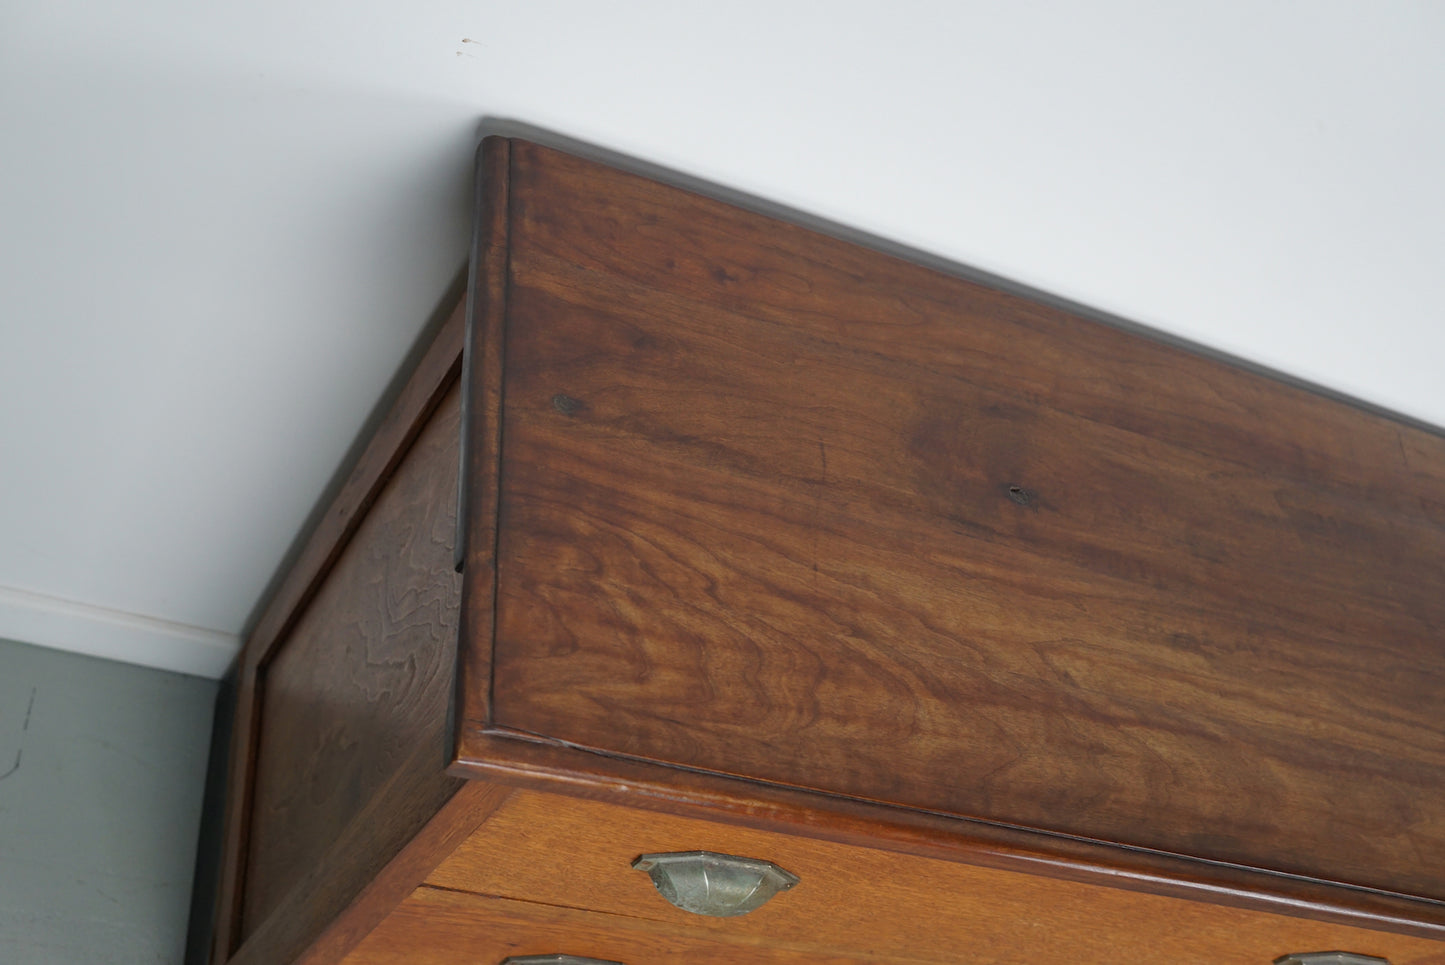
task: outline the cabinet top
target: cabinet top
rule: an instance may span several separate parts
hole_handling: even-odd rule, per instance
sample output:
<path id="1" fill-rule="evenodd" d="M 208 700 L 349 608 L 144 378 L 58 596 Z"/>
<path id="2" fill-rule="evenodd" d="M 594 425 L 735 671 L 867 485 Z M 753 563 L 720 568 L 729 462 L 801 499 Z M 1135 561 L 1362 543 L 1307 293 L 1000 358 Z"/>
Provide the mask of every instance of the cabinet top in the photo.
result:
<path id="1" fill-rule="evenodd" d="M 521 772 L 605 776 L 637 764 L 745 781 L 1022 831 L 1044 851 L 1082 840 L 1194 860 L 1286 875 L 1366 889 L 1445 901 L 1445 591 L 1445 439 L 1428 431 L 1062 308 L 525 141 L 494 140 L 484 148 L 473 293 L 466 645 L 460 758 L 484 768 L 513 744 L 552 745 L 558 755 Z"/>

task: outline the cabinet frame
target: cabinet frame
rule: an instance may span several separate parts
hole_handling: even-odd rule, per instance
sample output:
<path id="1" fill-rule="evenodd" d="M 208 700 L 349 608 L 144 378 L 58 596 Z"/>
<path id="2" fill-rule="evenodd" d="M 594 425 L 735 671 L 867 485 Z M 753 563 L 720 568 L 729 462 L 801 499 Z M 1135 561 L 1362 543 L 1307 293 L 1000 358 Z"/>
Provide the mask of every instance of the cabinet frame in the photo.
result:
<path id="1" fill-rule="evenodd" d="M 240 655 L 229 761 L 218 898 L 213 924 L 212 963 L 337 962 L 520 786 L 749 827 L 1085 883 L 1445 940 L 1445 903 L 1034 830 L 783 787 L 582 749 L 496 724 L 490 708 L 502 415 L 505 404 L 504 348 L 508 290 L 508 212 L 512 140 L 497 135 L 484 140 L 477 159 L 478 210 L 468 302 L 453 309 L 259 617 Z M 354 847 L 369 840 L 359 832 L 343 835 L 314 874 L 297 883 L 286 903 L 242 940 L 241 916 L 260 715 L 268 666 L 441 400 L 460 379 L 463 387 L 463 499 L 459 520 L 465 566 L 451 760 L 438 762 L 439 783 L 412 801 L 419 832 L 389 854 L 358 854 Z"/>

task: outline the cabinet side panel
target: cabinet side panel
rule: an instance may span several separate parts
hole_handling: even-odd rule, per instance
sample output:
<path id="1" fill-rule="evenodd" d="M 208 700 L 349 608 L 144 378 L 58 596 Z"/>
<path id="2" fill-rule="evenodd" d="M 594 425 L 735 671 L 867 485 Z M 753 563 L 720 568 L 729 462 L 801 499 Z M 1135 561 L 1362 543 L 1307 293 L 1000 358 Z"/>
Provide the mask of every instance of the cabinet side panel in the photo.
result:
<path id="1" fill-rule="evenodd" d="M 210 961 L 226 962 L 240 942 L 242 902 L 249 851 L 248 838 L 259 724 L 260 676 L 276 646 L 284 642 L 395 470 L 457 376 L 461 366 L 463 315 L 461 303 L 455 306 L 399 388 L 325 512 L 298 547 L 298 552 L 260 611 L 239 658 L 237 692 L 232 720 L 218 887 Z"/>
<path id="2" fill-rule="evenodd" d="M 465 839 L 512 793 L 507 788 L 469 780 L 443 800 L 434 798 L 437 787 L 414 786 L 410 813 L 435 815 L 397 852 L 393 829 L 384 823 L 356 819 L 317 866 L 298 882 L 284 906 L 286 914 L 272 914 L 243 944 L 228 965 L 334 965 L 391 913 L 460 842 Z M 393 857 L 379 868 L 378 854 L 394 853 Z M 359 892 L 355 887 L 357 882 L 366 882 Z"/>
<path id="3" fill-rule="evenodd" d="M 444 398 L 265 671 L 243 913 L 243 935 L 256 930 L 357 819 L 393 825 L 396 850 L 431 816 L 399 805 L 416 797 L 416 787 L 436 785 L 442 793 L 457 781 L 444 775 L 448 748 L 447 715 L 456 649 L 461 582 L 452 565 L 456 497 L 459 394 L 455 386 Z M 391 855 L 378 853 L 378 867 Z"/>

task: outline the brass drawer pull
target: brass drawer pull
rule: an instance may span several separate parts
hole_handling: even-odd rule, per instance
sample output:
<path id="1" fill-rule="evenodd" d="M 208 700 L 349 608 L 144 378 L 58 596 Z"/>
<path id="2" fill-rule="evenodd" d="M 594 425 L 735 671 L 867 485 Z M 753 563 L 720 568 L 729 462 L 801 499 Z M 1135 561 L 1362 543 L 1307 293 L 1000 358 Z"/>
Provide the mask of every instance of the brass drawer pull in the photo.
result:
<path id="1" fill-rule="evenodd" d="M 499 965 L 623 965 L 623 963 L 595 959 L 563 954 L 549 954 L 545 955 L 514 957 L 508 957 Z"/>
<path id="2" fill-rule="evenodd" d="M 691 913 L 717 917 L 727 917 L 745 914 L 761 906 L 779 892 L 795 887 L 800 878 L 768 861 L 704 851 L 642 855 L 633 862 L 632 868 L 647 872 L 659 893 L 674 906 Z"/>
<path id="3" fill-rule="evenodd" d="M 1296 953 L 1277 958 L 1272 965 L 1390 965 L 1387 959 L 1340 951 Z"/>

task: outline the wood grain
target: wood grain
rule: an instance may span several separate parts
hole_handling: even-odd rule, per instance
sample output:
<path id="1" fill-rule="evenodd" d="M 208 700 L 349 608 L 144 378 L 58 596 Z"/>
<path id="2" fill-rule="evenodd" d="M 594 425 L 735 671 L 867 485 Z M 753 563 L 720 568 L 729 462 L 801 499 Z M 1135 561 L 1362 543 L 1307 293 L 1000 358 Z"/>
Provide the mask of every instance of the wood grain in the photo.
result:
<path id="1" fill-rule="evenodd" d="M 297 557 L 263 609 L 239 656 L 236 708 L 232 723 L 220 874 L 211 955 L 213 962 L 224 962 L 240 942 L 252 796 L 259 722 L 260 671 L 283 635 L 303 611 L 416 436 L 461 369 L 464 330 L 463 305 L 459 302 L 429 345 L 320 521 L 307 537 Z"/>
<path id="2" fill-rule="evenodd" d="M 451 557 L 455 525 L 459 392 L 453 387 L 427 423 L 266 670 L 244 902 L 245 935 L 254 932 L 356 821 L 387 823 L 388 831 L 372 830 L 395 852 L 459 786 L 443 772 L 448 758 L 447 708 L 453 684 L 460 588 Z M 381 862 L 391 854 L 375 839 L 368 849 Z M 428 805 L 412 808 L 419 794 Z"/>
<path id="3" fill-rule="evenodd" d="M 468 895 L 425 887 L 418 890 L 345 960 L 346 965 L 493 965 L 509 957 L 564 953 L 632 965 L 684 962 L 723 965 L 758 963 L 765 965 L 857 965 L 862 962 L 905 962 L 891 957 L 861 959 L 853 956 L 829 955 L 772 943 L 715 940 L 685 928 L 660 926 L 550 906 Z"/>
<path id="4" fill-rule="evenodd" d="M 679 766 L 1429 898 L 1445 898 L 1444 624 L 1445 444 L 1439 437 L 1179 349 L 545 149 L 511 145 L 505 397 L 493 702 L 469 689 L 464 708 L 470 722 Z"/>
<path id="5" fill-rule="evenodd" d="M 509 219 L 510 140 L 489 136 L 479 150 L 477 170 L 477 222 L 475 226 L 468 306 L 465 386 L 467 405 L 463 455 L 467 477 L 462 634 L 467 643 L 460 653 L 457 675 L 457 706 L 482 719 L 489 719 L 496 578 L 496 554 L 499 468 L 504 390 L 504 334 L 509 276 L 509 249 L 507 231 Z"/>
<path id="6" fill-rule="evenodd" d="M 652 929 L 752 947 L 767 946 L 864 961 L 1076 962 L 1085 965 L 1125 962 L 1197 962 L 1212 965 L 1261 965 L 1293 950 L 1349 949 L 1386 958 L 1397 965 L 1445 964 L 1445 943 L 1008 872 L 796 836 L 771 833 L 548 794 L 519 791 L 427 878 L 427 885 L 604 914 Z M 801 884 L 748 915 L 730 919 L 708 919 L 677 910 L 660 897 L 646 875 L 629 867 L 637 854 L 701 849 L 773 860 L 802 878 Z"/>
<path id="7" fill-rule="evenodd" d="M 379 794 L 361 820 L 353 821 L 318 863 L 296 882 L 282 905 L 289 913 L 272 915 L 240 946 L 230 965 L 271 965 L 288 962 L 297 965 L 335 965 L 392 912 L 439 864 L 510 796 L 510 788 L 473 781 L 448 789 L 416 781 L 400 789 L 402 796 Z M 403 829 L 410 836 L 398 844 L 398 823 L 379 811 L 382 805 L 396 806 L 399 801 L 409 805 L 408 813 L 420 817 L 431 815 L 416 828 Z"/>
<path id="8" fill-rule="evenodd" d="M 261 666 L 267 661 L 320 586 L 438 405 L 456 383 L 462 367 L 465 336 L 465 300 L 457 303 L 418 360 L 399 393 L 378 424 L 342 486 L 258 618 L 246 644 L 246 659 Z"/>

